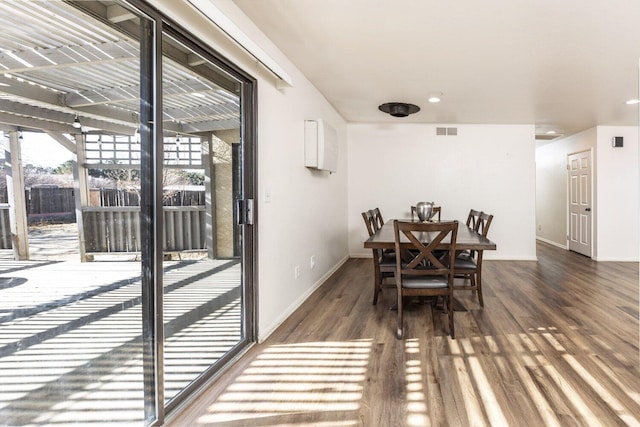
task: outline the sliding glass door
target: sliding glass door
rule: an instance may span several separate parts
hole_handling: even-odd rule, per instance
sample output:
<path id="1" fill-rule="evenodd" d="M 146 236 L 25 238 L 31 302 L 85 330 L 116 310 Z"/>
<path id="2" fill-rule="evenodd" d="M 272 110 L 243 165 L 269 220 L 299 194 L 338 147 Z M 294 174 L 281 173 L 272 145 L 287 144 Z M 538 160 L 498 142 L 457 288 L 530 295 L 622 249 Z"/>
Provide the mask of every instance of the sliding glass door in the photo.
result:
<path id="1" fill-rule="evenodd" d="M 25 190 L 16 184 L 17 172 L 30 171 L 19 156 L 32 150 L 32 139 L 43 139 L 45 148 L 65 149 L 72 160 L 51 170 L 68 172 L 71 218 L 47 222 L 27 209 L 30 250 L 13 260 L 10 235 L 0 253 L 0 425 L 154 425 L 162 422 L 166 413 L 179 405 L 254 340 L 253 291 L 255 237 L 252 207 L 255 171 L 254 80 L 140 1 L 49 1 L 0 2 L 0 64 L 5 72 L 0 78 L 0 140 L 6 148 L 3 169 L 11 186 L 8 204 L 0 196 L 0 222 L 13 225 Z M 38 243 L 50 235 L 45 259 L 34 245 L 37 231 Z"/>

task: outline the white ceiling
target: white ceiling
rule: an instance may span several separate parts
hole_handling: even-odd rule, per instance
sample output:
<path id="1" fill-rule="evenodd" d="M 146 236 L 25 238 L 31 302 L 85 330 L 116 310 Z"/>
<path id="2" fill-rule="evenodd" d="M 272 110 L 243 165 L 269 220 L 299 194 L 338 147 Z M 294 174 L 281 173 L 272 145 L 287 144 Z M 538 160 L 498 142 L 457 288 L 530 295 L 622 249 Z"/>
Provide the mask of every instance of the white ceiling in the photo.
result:
<path id="1" fill-rule="evenodd" d="M 638 63 L 640 56 L 640 0 L 454 0 L 233 0 L 290 59 L 349 122 L 375 122 L 535 124 L 537 135 L 552 130 L 567 135 L 598 125 L 638 125 L 638 107 L 625 105 L 625 101 L 638 97 Z M 421 106 L 421 111 L 406 118 L 395 118 L 379 111 L 377 105 L 392 101 L 408 102 Z M 438 104 L 427 103 L 430 92 L 443 92 L 443 101 Z"/>

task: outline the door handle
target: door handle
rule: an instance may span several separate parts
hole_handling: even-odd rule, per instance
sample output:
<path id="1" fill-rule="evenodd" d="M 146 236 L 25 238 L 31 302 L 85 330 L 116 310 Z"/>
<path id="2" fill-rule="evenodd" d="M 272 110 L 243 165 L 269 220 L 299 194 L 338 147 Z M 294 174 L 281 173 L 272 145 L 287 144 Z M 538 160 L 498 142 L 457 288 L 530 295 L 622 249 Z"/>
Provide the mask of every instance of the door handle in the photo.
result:
<path id="1" fill-rule="evenodd" d="M 591 208 L 585 208 L 585 211 L 590 212 L 591 210 Z"/>
<path id="2" fill-rule="evenodd" d="M 237 225 L 253 225 L 254 221 L 254 199 L 236 199 L 236 209 Z"/>

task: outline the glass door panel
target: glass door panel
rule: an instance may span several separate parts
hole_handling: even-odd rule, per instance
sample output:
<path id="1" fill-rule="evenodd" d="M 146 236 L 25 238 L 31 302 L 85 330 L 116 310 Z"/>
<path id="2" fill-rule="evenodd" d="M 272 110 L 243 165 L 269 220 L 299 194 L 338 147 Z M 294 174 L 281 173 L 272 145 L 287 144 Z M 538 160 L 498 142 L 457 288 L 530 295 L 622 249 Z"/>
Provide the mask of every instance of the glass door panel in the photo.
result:
<path id="1" fill-rule="evenodd" d="M 120 20 L 109 20 L 106 7 L 92 8 L 98 2 L 78 2 L 80 9 L 70 2 L 42 1 L 34 2 L 0 2 L 0 45 L 3 74 L 0 97 L 21 115 L 4 123 L 6 156 L 15 204 L 26 204 L 28 234 L 30 248 L 17 261 L 11 248 L 2 251 L 0 266 L 0 425 L 144 425 L 144 404 L 141 269 L 137 231 L 139 206 L 136 195 L 140 151 L 135 136 L 140 99 L 140 46 L 137 29 L 145 18 L 118 2 L 108 2 L 111 12 L 118 8 Z M 18 153 L 36 149 L 42 151 L 66 149 L 72 161 L 61 164 L 50 164 L 45 154 L 37 174 L 40 200 L 51 200 L 52 206 L 68 200 L 69 215 L 35 210 L 34 198 L 24 200 L 14 179 L 21 170 L 31 179 L 30 166 L 20 164 Z M 58 180 L 52 182 L 42 181 L 49 176 Z M 35 250 L 36 243 L 48 250 Z"/>
<path id="2" fill-rule="evenodd" d="M 164 156 L 163 180 L 164 258 L 163 264 L 164 312 L 164 362 L 165 400 L 170 401 L 207 373 L 211 372 L 246 338 L 243 326 L 243 269 L 241 228 L 237 225 L 235 201 L 241 198 L 242 188 L 241 138 L 240 83 L 208 60 L 206 56 L 166 33 L 163 37 L 163 114 Z"/>

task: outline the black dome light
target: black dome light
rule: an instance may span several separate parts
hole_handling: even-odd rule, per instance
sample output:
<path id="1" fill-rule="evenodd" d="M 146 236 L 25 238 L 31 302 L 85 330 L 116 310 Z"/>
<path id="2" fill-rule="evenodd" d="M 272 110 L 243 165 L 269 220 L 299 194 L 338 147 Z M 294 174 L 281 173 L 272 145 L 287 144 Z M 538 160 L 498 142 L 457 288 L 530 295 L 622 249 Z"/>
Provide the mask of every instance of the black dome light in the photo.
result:
<path id="1" fill-rule="evenodd" d="M 391 103 L 386 103 L 379 106 L 378 109 L 395 117 L 405 117 L 416 112 L 420 111 L 420 107 L 413 104 L 404 103 L 398 102 L 389 102 Z"/>

